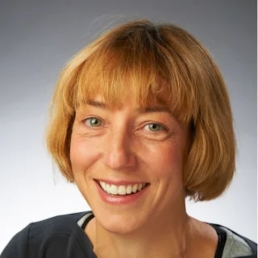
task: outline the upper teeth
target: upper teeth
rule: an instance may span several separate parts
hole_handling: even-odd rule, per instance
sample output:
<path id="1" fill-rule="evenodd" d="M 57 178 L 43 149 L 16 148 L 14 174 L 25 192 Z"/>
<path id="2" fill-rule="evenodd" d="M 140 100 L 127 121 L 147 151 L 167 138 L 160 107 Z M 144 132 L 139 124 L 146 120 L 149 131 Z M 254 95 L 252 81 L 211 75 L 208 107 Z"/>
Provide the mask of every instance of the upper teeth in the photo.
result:
<path id="1" fill-rule="evenodd" d="M 99 183 L 103 190 L 109 194 L 116 195 L 123 195 L 135 193 L 138 191 L 142 190 L 146 185 L 145 183 L 134 184 L 130 185 L 121 185 L 117 186 L 117 185 L 110 184 L 104 183 L 106 182 L 99 181 Z"/>

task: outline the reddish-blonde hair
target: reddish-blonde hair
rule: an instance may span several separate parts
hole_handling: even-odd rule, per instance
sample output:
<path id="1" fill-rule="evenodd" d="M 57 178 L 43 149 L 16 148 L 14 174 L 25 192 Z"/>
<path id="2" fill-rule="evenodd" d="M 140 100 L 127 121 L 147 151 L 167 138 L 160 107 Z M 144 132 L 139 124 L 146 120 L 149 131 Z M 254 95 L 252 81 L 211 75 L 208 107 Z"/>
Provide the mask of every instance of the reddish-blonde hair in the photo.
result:
<path id="1" fill-rule="evenodd" d="M 200 201 L 213 199 L 220 195 L 231 182 L 235 169 L 235 143 L 232 114 L 228 94 L 221 73 L 208 52 L 196 39 L 183 29 L 171 24 L 161 24 L 155 25 L 146 19 L 127 23 L 119 26 L 106 33 L 84 48 L 68 62 L 61 74 L 55 90 L 51 107 L 50 120 L 47 135 L 47 147 L 62 173 L 69 181 L 73 182 L 73 174 L 69 155 L 71 132 L 76 110 L 79 105 L 92 99 L 98 94 L 102 95 L 109 106 L 120 106 L 129 95 L 132 99 L 132 105 L 145 106 L 149 103 L 158 102 L 162 104 L 175 114 L 179 121 L 188 123 L 191 131 L 191 141 L 184 170 L 183 178 L 187 196 Z"/>

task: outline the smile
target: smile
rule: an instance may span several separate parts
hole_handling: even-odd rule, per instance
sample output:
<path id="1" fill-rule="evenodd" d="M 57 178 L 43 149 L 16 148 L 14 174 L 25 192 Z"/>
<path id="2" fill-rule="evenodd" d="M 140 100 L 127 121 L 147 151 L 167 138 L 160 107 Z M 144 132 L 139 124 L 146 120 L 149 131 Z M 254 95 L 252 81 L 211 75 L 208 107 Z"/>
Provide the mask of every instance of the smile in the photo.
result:
<path id="1" fill-rule="evenodd" d="M 107 193 L 111 195 L 128 195 L 136 193 L 144 189 L 147 185 L 146 183 L 133 184 L 125 185 L 118 185 L 108 184 L 102 181 L 99 181 L 99 184 L 102 189 Z"/>

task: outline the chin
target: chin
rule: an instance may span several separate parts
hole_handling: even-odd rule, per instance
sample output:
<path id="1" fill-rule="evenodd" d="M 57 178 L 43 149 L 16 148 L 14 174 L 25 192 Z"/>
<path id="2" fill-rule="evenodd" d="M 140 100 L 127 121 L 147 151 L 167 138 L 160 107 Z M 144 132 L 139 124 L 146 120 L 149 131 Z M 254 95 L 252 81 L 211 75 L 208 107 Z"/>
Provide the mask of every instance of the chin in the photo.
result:
<path id="1" fill-rule="evenodd" d="M 141 221 L 137 216 L 133 215 L 129 215 L 117 214 L 112 213 L 108 216 L 103 216 L 103 214 L 99 216 L 97 215 L 99 214 L 95 214 L 97 220 L 100 227 L 109 232 L 115 234 L 120 234 L 122 235 L 131 234 L 141 229 L 142 228 L 144 223 L 141 223 Z"/>

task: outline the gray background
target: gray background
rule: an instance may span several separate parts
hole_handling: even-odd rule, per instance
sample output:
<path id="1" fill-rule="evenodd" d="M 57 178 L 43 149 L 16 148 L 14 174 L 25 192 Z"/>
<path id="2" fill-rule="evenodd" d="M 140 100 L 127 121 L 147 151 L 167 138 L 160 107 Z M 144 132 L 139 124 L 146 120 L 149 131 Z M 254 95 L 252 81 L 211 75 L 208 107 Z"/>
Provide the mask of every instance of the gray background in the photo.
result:
<path id="1" fill-rule="evenodd" d="M 75 186 L 66 183 L 59 175 L 45 149 L 44 142 L 44 132 L 47 119 L 47 110 L 52 92 L 60 70 L 67 60 L 95 36 L 103 27 L 117 19 L 121 22 L 125 18 L 148 18 L 154 21 L 172 22 L 182 26 L 197 37 L 211 52 L 221 69 L 228 86 L 233 108 L 238 146 L 237 174 L 229 190 L 221 197 L 214 201 L 202 203 L 187 203 L 188 213 L 202 220 L 224 224 L 256 241 L 257 200 L 256 195 L 257 180 L 256 175 L 257 165 L 256 134 L 257 130 L 256 113 L 257 96 L 256 89 L 256 13 L 257 9 L 255 0 L 229 0 L 225 1 L 193 0 L 126 1 L 46 0 L 0 0 L 0 154 L 0 171 L 1 175 L 0 202 L 1 211 L 0 226 L 0 251 L 14 234 L 30 222 L 46 218 L 58 214 L 80 211 L 88 208 Z"/>

